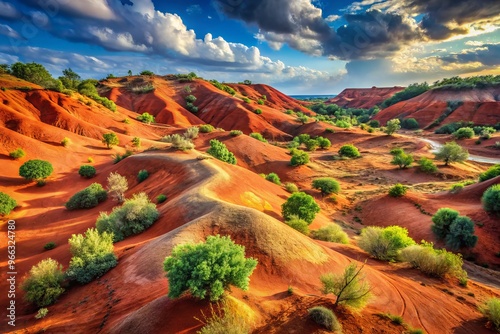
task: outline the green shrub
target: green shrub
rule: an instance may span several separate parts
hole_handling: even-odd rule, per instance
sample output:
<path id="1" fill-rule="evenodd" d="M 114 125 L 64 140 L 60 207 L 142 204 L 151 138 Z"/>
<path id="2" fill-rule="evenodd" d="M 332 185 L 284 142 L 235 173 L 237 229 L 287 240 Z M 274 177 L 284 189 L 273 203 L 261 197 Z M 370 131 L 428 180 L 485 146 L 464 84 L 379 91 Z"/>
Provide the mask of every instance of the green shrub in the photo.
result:
<path id="1" fill-rule="evenodd" d="M 455 219 L 459 217 L 459 212 L 455 210 L 447 208 L 440 208 L 432 217 L 433 224 L 431 225 L 431 229 L 436 236 L 440 239 L 444 239 L 448 235 L 451 225 Z"/>
<path id="2" fill-rule="evenodd" d="M 320 278 L 322 285 L 322 293 L 327 294 L 332 293 L 337 297 L 336 300 L 335 305 L 341 304 L 356 309 L 360 309 L 364 308 L 371 297 L 371 289 L 370 285 L 366 280 L 363 274 L 361 273 L 364 265 L 358 266 L 356 263 L 352 262 L 345 268 L 343 273 L 337 274 L 329 273 L 321 276 Z"/>
<path id="3" fill-rule="evenodd" d="M 344 120 L 337 120 L 335 123 L 336 126 L 338 127 L 347 129 L 351 127 L 351 125 L 348 121 Z"/>
<path id="4" fill-rule="evenodd" d="M 143 169 L 138 172 L 137 178 L 139 183 L 144 181 L 145 180 L 149 177 L 149 174 L 147 170 Z"/>
<path id="5" fill-rule="evenodd" d="M 320 210 L 319 205 L 315 201 L 313 197 L 303 192 L 296 192 L 298 193 L 293 193 L 281 207 L 282 209 L 282 215 L 285 220 L 289 220 L 293 216 L 297 216 L 310 224 L 314 219 L 316 215 Z"/>
<path id="6" fill-rule="evenodd" d="M 147 112 L 145 112 L 138 116 L 137 115 L 137 120 L 138 120 L 144 123 L 149 124 L 154 123 L 155 121 L 155 117 Z"/>
<path id="7" fill-rule="evenodd" d="M 103 188 L 101 184 L 97 183 L 94 183 L 89 186 L 73 195 L 65 205 L 65 207 L 69 210 L 83 209 L 92 208 L 96 206 L 107 199 L 107 192 Z"/>
<path id="8" fill-rule="evenodd" d="M 407 187 L 403 185 L 398 183 L 399 184 L 396 184 L 390 188 L 388 194 L 392 197 L 401 197 L 405 195 L 407 190 Z"/>
<path id="9" fill-rule="evenodd" d="M 278 175 L 275 173 L 269 173 L 265 178 L 266 180 L 274 183 L 278 185 L 281 185 L 280 179 Z"/>
<path id="10" fill-rule="evenodd" d="M 195 114 L 198 112 L 198 107 L 189 102 L 187 102 L 186 105 L 186 109 Z"/>
<path id="11" fill-rule="evenodd" d="M 210 147 L 207 151 L 207 153 L 220 160 L 227 163 L 236 165 L 237 161 L 237 160 L 233 153 L 228 150 L 224 143 L 221 142 L 217 140 L 213 139 L 214 140 L 210 140 Z"/>
<path id="12" fill-rule="evenodd" d="M 327 128 L 326 127 L 325 132 L 330 133 L 335 133 L 335 130 L 332 128 Z"/>
<path id="13" fill-rule="evenodd" d="M 249 98 L 245 97 L 243 97 L 242 100 L 246 103 L 248 104 L 252 102 L 251 101 Z"/>
<path id="14" fill-rule="evenodd" d="M 312 188 L 320 190 L 321 192 L 322 197 L 324 197 L 324 195 L 329 195 L 333 193 L 337 194 L 341 191 L 340 185 L 338 181 L 332 178 L 326 177 L 322 178 L 318 178 L 312 181 Z"/>
<path id="15" fill-rule="evenodd" d="M 449 232 L 446 236 L 445 240 L 447 245 L 454 250 L 458 250 L 462 248 L 471 248 L 475 246 L 477 242 L 478 237 L 474 235 L 474 223 L 469 217 L 463 216 L 459 216 L 450 224 Z"/>
<path id="16" fill-rule="evenodd" d="M 197 138 L 199 134 L 199 128 L 195 126 L 188 128 L 184 134 L 184 138 L 192 140 L 193 139 Z"/>
<path id="17" fill-rule="evenodd" d="M 25 156 L 26 155 L 24 150 L 20 148 L 18 148 L 15 150 L 10 152 L 9 155 L 11 158 L 16 159 L 16 160 L 21 158 Z"/>
<path id="18" fill-rule="evenodd" d="M 264 100 L 260 99 L 258 99 L 257 102 L 259 105 L 264 105 Z"/>
<path id="19" fill-rule="evenodd" d="M 33 160 L 28 160 L 20 167 L 19 171 L 19 175 L 30 181 L 34 181 L 43 180 L 52 174 L 53 170 L 53 166 L 50 162 L 42 160 L 35 159 Z"/>
<path id="20" fill-rule="evenodd" d="M 166 201 L 167 200 L 167 196 L 163 194 L 161 194 L 156 197 L 157 204 L 160 204 Z"/>
<path id="21" fill-rule="evenodd" d="M 395 153 L 393 155 L 393 159 L 391 162 L 391 164 L 399 166 L 400 169 L 403 169 L 409 166 L 413 163 L 413 156 L 410 154 L 405 153 L 402 149 L 401 152 Z"/>
<path id="22" fill-rule="evenodd" d="M 483 193 L 482 200 L 483 207 L 486 211 L 495 212 L 497 213 L 500 212 L 500 184 L 497 184 L 490 187 Z"/>
<path id="23" fill-rule="evenodd" d="M 482 172 L 479 176 L 479 181 L 482 182 L 491 179 L 500 175 L 500 164 L 496 164 L 483 173 Z"/>
<path id="24" fill-rule="evenodd" d="M 199 131 L 203 133 L 209 133 L 215 130 L 215 128 L 210 124 L 204 124 L 200 126 L 199 127 Z"/>
<path id="25" fill-rule="evenodd" d="M 325 241 L 344 244 L 349 244 L 349 239 L 347 234 L 343 231 L 342 227 L 336 224 L 330 224 L 317 230 L 311 231 L 311 237 L 315 239 Z"/>
<path id="26" fill-rule="evenodd" d="M 96 174 L 96 170 L 93 166 L 87 165 L 81 165 L 78 172 L 80 176 L 85 178 L 89 179 L 95 176 Z"/>
<path id="27" fill-rule="evenodd" d="M 150 76 L 154 76 L 154 72 L 147 70 L 143 70 L 141 73 L 140 71 L 140 75 Z"/>
<path id="28" fill-rule="evenodd" d="M 468 151 L 456 143 L 454 142 L 448 142 L 440 148 L 435 154 L 436 159 L 444 161 L 446 165 L 453 162 L 460 162 L 464 161 L 468 159 L 469 155 Z"/>
<path id="29" fill-rule="evenodd" d="M 88 163 L 93 163 L 94 161 L 95 160 L 91 157 L 88 157 L 87 160 Z"/>
<path id="30" fill-rule="evenodd" d="M 459 139 L 468 139 L 473 137 L 474 135 L 474 131 L 472 128 L 468 127 L 464 127 L 459 129 L 453 133 L 454 138 Z"/>
<path id="31" fill-rule="evenodd" d="M 321 149 L 327 149 L 331 147 L 331 143 L 329 139 L 325 138 L 320 136 L 315 139 Z"/>
<path id="32" fill-rule="evenodd" d="M 131 141 L 134 147 L 139 148 L 141 145 L 141 139 L 138 137 L 133 137 Z"/>
<path id="33" fill-rule="evenodd" d="M 133 153 L 132 151 L 128 150 L 123 154 L 120 154 L 118 153 L 112 156 L 113 159 L 113 163 L 116 164 L 123 160 L 124 159 L 132 155 Z"/>
<path id="34" fill-rule="evenodd" d="M 40 308 L 35 316 L 36 319 L 40 319 L 45 318 L 48 313 L 48 309 L 46 308 Z"/>
<path id="35" fill-rule="evenodd" d="M 427 158 L 423 157 L 418 161 L 419 167 L 420 165 L 420 170 L 426 173 L 433 173 L 437 172 L 438 168 L 437 167 L 433 162 L 433 161 Z"/>
<path id="36" fill-rule="evenodd" d="M 55 248 L 56 247 L 56 243 L 54 242 L 49 242 L 45 244 L 44 247 L 45 250 L 50 250 Z"/>
<path id="37" fill-rule="evenodd" d="M 100 233 L 95 229 L 87 229 L 85 235 L 80 234 L 74 235 L 68 240 L 72 257 L 66 275 L 68 279 L 76 281 L 82 284 L 86 284 L 103 275 L 117 264 L 117 258 L 114 253 L 113 238 L 113 234 L 105 232 Z"/>
<path id="38" fill-rule="evenodd" d="M 69 138 L 65 137 L 64 137 L 61 142 L 61 144 L 63 147 L 67 147 L 71 144 L 71 140 Z"/>
<path id="39" fill-rule="evenodd" d="M 251 133 L 249 136 L 252 138 L 256 139 L 262 142 L 267 143 L 267 140 L 259 133 Z"/>
<path id="40" fill-rule="evenodd" d="M 497 331 L 500 331 L 500 299 L 495 297 L 491 298 L 490 298 L 483 303 L 484 304 L 479 307 L 480 312 L 492 323 Z"/>
<path id="41" fill-rule="evenodd" d="M 342 327 L 338 321 L 334 313 L 329 309 L 321 306 L 317 306 L 309 309 L 308 310 L 309 317 L 315 322 L 330 331 L 341 331 Z"/>
<path id="42" fill-rule="evenodd" d="M 359 247 L 361 248 L 377 259 L 388 261 L 395 261 L 398 257 L 398 252 L 405 247 L 416 244 L 414 240 L 408 236 L 408 229 L 398 226 L 391 226 L 383 228 L 371 226 L 373 227 L 368 227 L 361 230 L 361 236 L 358 243 Z"/>
<path id="43" fill-rule="evenodd" d="M 17 202 L 11 197 L 7 194 L 3 192 L 0 192 L 0 215 L 4 216 L 10 214 L 11 211 L 17 206 Z"/>
<path id="44" fill-rule="evenodd" d="M 295 215 L 291 215 L 289 219 L 285 221 L 286 224 L 292 228 L 305 235 L 308 235 L 309 233 L 308 223 L 304 220 Z"/>
<path id="45" fill-rule="evenodd" d="M 358 148 L 351 144 L 345 144 L 347 145 L 343 145 L 338 152 L 341 157 L 355 158 L 360 157 L 360 154 Z"/>
<path id="46" fill-rule="evenodd" d="M 165 258 L 164 267 L 169 284 L 169 290 L 168 297 L 177 298 L 188 290 L 194 297 L 202 299 L 209 298 L 212 302 L 220 299 L 225 291 L 229 289 L 231 284 L 243 290 L 248 290 L 250 277 L 257 264 L 257 260 L 250 258 L 245 258 L 245 247 L 234 243 L 229 236 L 222 236 L 207 236 L 206 242 L 195 244 L 185 244 L 174 246 L 171 255 Z"/>
<path id="47" fill-rule="evenodd" d="M 380 128 L 380 122 L 377 120 L 372 120 L 368 122 L 368 125 L 373 128 Z"/>
<path id="48" fill-rule="evenodd" d="M 399 119 L 392 119 L 387 122 L 386 127 L 384 132 L 388 135 L 391 135 L 398 131 L 400 128 L 401 130 L 400 121 Z"/>
<path id="49" fill-rule="evenodd" d="M 464 184 L 460 183 L 455 183 L 457 184 L 453 184 L 450 188 L 450 192 L 455 194 L 456 193 L 460 192 L 464 188 Z"/>
<path id="50" fill-rule="evenodd" d="M 197 99 L 194 95 L 189 95 L 185 97 L 185 101 L 190 103 L 194 103 Z"/>
<path id="51" fill-rule="evenodd" d="M 110 132 L 112 133 L 107 133 L 103 134 L 103 136 L 102 143 L 106 145 L 108 149 L 119 144 L 119 140 L 118 136 L 114 133 Z"/>
<path id="52" fill-rule="evenodd" d="M 244 133 L 240 130 L 232 130 L 231 132 L 230 130 L 230 135 L 234 137 L 242 135 Z"/>
<path id="53" fill-rule="evenodd" d="M 258 115 L 262 114 L 262 110 L 260 109 L 255 109 L 253 112 Z"/>
<path id="54" fill-rule="evenodd" d="M 43 307 L 54 303 L 57 299 L 64 291 L 61 285 L 64 279 L 63 266 L 56 261 L 50 258 L 41 261 L 36 265 L 31 268 L 27 277 L 22 283 L 21 288 L 25 293 L 25 300 L 39 307 Z"/>
<path id="55" fill-rule="evenodd" d="M 417 129 L 419 128 L 419 124 L 417 120 L 414 118 L 408 118 L 403 120 L 402 124 L 401 124 L 404 129 L 408 129 L 410 130 Z"/>
<path id="56" fill-rule="evenodd" d="M 441 278 L 447 275 L 460 278 L 466 276 L 466 272 L 462 269 L 463 263 L 461 254 L 455 254 L 444 249 L 434 249 L 432 243 L 423 242 L 419 245 L 411 245 L 403 249 L 400 253 L 400 257 L 401 261 L 408 262 L 413 267 L 418 269 L 428 276 Z"/>
<path id="57" fill-rule="evenodd" d="M 301 150 L 296 150 L 293 154 L 291 158 L 291 162 L 290 162 L 292 166 L 298 166 L 306 164 L 310 161 L 308 153 Z"/>
<path id="58" fill-rule="evenodd" d="M 289 193 L 294 193 L 299 191 L 298 186 L 293 183 L 286 183 L 285 186 L 286 191 L 291 192 Z"/>
<path id="59" fill-rule="evenodd" d="M 140 233 L 149 227 L 158 219 L 159 215 L 156 205 L 151 202 L 145 193 L 141 193 L 137 194 L 134 194 L 131 199 L 127 199 L 121 207 L 115 207 L 109 215 L 102 211 L 96 221 L 97 230 L 101 233 L 106 232 L 110 233 L 113 237 L 114 242 L 118 242 L 131 235 Z"/>

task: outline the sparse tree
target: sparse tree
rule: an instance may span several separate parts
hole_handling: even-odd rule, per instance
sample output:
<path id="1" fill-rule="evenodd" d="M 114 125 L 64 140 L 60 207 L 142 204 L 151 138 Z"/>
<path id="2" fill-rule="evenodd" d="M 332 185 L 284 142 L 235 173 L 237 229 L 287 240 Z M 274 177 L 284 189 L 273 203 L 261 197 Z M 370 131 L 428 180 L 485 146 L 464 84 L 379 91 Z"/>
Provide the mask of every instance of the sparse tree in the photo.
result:
<path id="1" fill-rule="evenodd" d="M 318 178 L 312 181 L 312 187 L 321 191 L 322 198 L 324 195 L 328 195 L 333 193 L 338 194 L 340 191 L 340 186 L 339 182 L 332 178 L 324 177 L 326 178 Z"/>
<path id="2" fill-rule="evenodd" d="M 65 88 L 73 90 L 77 90 L 78 86 L 79 85 L 81 81 L 81 77 L 70 68 L 69 68 L 62 71 L 63 75 L 63 76 L 59 77 L 60 82 L 61 81 Z"/>
<path id="3" fill-rule="evenodd" d="M 137 148 L 139 148 L 141 145 L 141 139 L 138 137 L 133 137 L 132 142 L 133 146 Z"/>
<path id="4" fill-rule="evenodd" d="M 128 76 L 132 76 L 133 75 L 132 70 L 128 70 Z"/>
<path id="5" fill-rule="evenodd" d="M 320 280 L 321 280 L 323 286 L 322 291 L 323 294 L 334 294 L 337 298 L 334 305 L 342 304 L 357 309 L 362 309 L 367 303 L 371 297 L 371 287 L 362 273 L 364 266 L 364 264 L 360 266 L 353 262 L 347 266 L 342 274 L 337 274 L 329 273 L 321 276 Z"/>
<path id="6" fill-rule="evenodd" d="M 117 173 L 110 173 L 110 174 L 107 179 L 108 184 L 107 187 L 109 194 L 116 200 L 120 203 L 124 201 L 125 197 L 124 198 L 124 194 L 128 189 L 128 183 L 127 179 L 123 176 Z"/>
<path id="7" fill-rule="evenodd" d="M 390 163 L 396 165 L 401 169 L 403 169 L 409 166 L 413 163 L 413 156 L 410 154 L 405 153 L 402 149 L 399 153 L 399 151 L 393 154 L 393 159 Z"/>
<path id="8" fill-rule="evenodd" d="M 387 122 L 385 132 L 387 135 L 391 135 L 398 131 L 400 128 L 401 130 L 400 121 L 399 119 L 392 119 Z"/>
<path id="9" fill-rule="evenodd" d="M 435 153 L 435 159 L 444 161 L 446 166 L 450 163 L 455 162 L 461 162 L 466 160 L 470 156 L 467 150 L 463 148 L 455 142 L 448 142 L 444 145 Z"/>
<path id="10" fill-rule="evenodd" d="M 119 139 L 116 134 L 111 132 L 112 133 L 107 133 L 103 134 L 103 136 L 102 143 L 106 145 L 108 149 L 111 148 L 111 147 L 119 144 Z"/>

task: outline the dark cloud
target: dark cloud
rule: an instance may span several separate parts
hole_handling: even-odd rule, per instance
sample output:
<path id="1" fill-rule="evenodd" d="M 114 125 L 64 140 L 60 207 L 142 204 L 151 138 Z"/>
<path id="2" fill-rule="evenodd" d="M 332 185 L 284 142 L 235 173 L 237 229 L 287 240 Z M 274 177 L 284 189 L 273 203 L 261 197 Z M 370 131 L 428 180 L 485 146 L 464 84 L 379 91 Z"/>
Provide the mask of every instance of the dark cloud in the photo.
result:
<path id="1" fill-rule="evenodd" d="M 476 63 L 480 63 L 485 66 L 489 67 L 498 66 L 500 65 L 500 44 L 485 44 L 475 49 L 467 50 L 460 53 L 457 53 L 446 56 L 439 58 L 446 64 L 457 64 Z"/>

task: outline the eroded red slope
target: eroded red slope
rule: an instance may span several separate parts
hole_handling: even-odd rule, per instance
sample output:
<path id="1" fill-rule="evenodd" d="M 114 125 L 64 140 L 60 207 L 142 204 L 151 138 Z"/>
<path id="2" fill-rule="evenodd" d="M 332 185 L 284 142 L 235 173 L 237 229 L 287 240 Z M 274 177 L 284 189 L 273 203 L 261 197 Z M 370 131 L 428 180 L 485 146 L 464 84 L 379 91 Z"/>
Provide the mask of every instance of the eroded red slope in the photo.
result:
<path id="1" fill-rule="evenodd" d="M 343 90 L 340 94 L 333 98 L 325 102 L 328 104 L 336 104 L 344 108 L 359 108 L 370 109 L 376 105 L 380 105 L 383 101 L 391 97 L 395 94 L 404 89 L 404 87 L 388 87 L 384 88 L 380 87 L 373 87 L 369 89 L 356 88 L 350 88 Z"/>

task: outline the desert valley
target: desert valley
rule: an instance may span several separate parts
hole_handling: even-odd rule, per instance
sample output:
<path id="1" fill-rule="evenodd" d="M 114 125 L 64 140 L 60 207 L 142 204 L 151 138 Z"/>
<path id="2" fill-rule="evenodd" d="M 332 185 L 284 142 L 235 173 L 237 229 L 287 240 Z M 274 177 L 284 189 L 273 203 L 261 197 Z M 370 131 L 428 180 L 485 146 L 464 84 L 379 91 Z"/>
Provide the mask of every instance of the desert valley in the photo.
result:
<path id="1" fill-rule="evenodd" d="M 35 64 L 16 64 L 0 74 L 0 135 L 1 145 L 2 240 L 15 240 L 15 261 L 9 262 L 7 241 L 1 245 L 2 292 L 9 289 L 9 265 L 16 265 L 15 328 L 2 321 L 2 332 L 48 333 L 325 333 L 333 330 L 353 333 L 493 333 L 497 324 L 483 306 L 500 295 L 500 262 L 498 198 L 500 151 L 500 82 L 498 77 L 452 78 L 430 85 L 387 88 L 347 89 L 332 100 L 316 103 L 295 100 L 267 85 L 246 82 L 225 84 L 200 78 L 195 74 L 159 75 L 145 70 L 142 74 L 68 83 L 72 72 L 66 71 L 65 87 L 47 89 L 22 78 L 16 68 L 29 68 Z M 213 241 L 215 249 L 184 259 L 180 246 L 209 242 Z M 334 311 L 335 325 L 316 324 L 310 310 L 318 306 Z M 471 153 L 442 155 L 450 141 Z M 222 256 L 232 245 L 244 246 L 244 253 Z M 497 188 L 491 203 L 486 204 L 485 191 Z M 232 266 L 247 266 L 236 273 L 221 273 Z M 7 293 L 0 296 L 2 305 L 10 305 Z M 221 279 L 223 291 L 218 292 L 213 280 Z M 8 319 L 9 309 L 2 307 L 2 319 Z M 342 278 L 349 298 L 342 298 Z M 116 190 L 116 176 L 125 182 Z M 451 213 L 437 217 L 447 207 Z M 183 272 L 178 263 L 188 261 Z"/>

